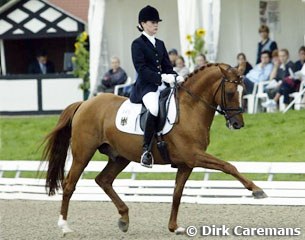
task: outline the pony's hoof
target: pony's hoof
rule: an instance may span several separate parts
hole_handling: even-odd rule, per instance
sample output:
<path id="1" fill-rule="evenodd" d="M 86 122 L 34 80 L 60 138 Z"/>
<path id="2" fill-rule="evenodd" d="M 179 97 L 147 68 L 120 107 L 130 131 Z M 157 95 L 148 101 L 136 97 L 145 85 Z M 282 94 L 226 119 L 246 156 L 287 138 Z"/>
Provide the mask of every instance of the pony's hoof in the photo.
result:
<path id="1" fill-rule="evenodd" d="M 62 229 L 62 236 L 64 237 L 68 234 L 73 232 L 73 229 L 72 231 L 69 227 L 69 229 Z"/>
<path id="2" fill-rule="evenodd" d="M 258 191 L 252 193 L 252 194 L 255 199 L 260 199 L 267 198 L 268 197 L 263 190 Z"/>
<path id="3" fill-rule="evenodd" d="M 63 236 L 63 237 L 67 235 L 68 233 L 72 233 L 73 231 L 69 226 L 66 220 L 63 220 L 63 216 L 61 214 L 58 221 L 58 227 L 61 228 Z"/>
<path id="4" fill-rule="evenodd" d="M 181 235 L 185 234 L 185 230 L 186 232 L 185 228 L 181 227 L 179 227 L 174 231 L 176 235 Z"/>
<path id="5" fill-rule="evenodd" d="M 127 232 L 128 231 L 129 223 L 124 221 L 125 220 L 119 219 L 118 223 L 119 229 L 123 232 Z"/>

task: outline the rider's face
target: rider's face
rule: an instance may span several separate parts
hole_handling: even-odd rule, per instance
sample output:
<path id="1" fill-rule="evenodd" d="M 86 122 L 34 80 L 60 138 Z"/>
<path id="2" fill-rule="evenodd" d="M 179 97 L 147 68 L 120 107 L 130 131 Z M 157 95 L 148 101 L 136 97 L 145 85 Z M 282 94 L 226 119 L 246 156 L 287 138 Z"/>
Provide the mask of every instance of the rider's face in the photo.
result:
<path id="1" fill-rule="evenodd" d="M 152 36 L 156 34 L 158 30 L 158 21 L 145 21 L 147 22 L 142 22 L 142 26 L 143 26 L 145 32 L 150 35 Z"/>

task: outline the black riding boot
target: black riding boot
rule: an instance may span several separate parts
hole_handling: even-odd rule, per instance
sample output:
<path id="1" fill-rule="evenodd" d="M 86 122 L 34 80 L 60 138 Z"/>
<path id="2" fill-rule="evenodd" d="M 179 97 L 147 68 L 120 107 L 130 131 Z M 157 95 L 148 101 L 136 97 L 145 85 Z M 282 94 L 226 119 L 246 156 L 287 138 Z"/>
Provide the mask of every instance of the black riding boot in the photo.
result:
<path id="1" fill-rule="evenodd" d="M 141 157 L 141 165 L 147 167 L 152 168 L 153 162 L 153 156 L 151 152 L 152 142 L 156 129 L 157 121 L 157 117 L 156 117 L 150 113 L 148 113 L 144 131 L 144 136 L 143 153 Z"/>

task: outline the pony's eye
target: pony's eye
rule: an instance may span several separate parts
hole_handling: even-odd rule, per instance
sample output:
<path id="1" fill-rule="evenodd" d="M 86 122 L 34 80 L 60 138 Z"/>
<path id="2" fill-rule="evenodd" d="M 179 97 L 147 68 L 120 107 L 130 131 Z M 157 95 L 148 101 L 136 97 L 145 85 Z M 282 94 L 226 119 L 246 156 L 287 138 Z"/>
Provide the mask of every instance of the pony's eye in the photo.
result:
<path id="1" fill-rule="evenodd" d="M 227 92 L 226 95 L 228 100 L 231 100 L 233 98 L 234 94 L 234 92 Z"/>

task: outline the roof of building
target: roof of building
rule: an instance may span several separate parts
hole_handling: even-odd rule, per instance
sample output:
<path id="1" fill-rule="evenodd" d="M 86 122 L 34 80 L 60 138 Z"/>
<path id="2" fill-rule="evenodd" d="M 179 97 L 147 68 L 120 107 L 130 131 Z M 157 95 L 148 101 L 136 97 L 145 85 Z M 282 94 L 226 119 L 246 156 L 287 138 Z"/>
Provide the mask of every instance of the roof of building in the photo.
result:
<path id="1" fill-rule="evenodd" d="M 22 1 L 18 0 L 14 0 L 9 2 L 0 8 L 0 39 L 14 39 L 31 38 L 54 37 L 62 37 L 75 36 L 84 30 L 85 22 L 77 17 L 74 16 L 56 5 L 44 0 L 28 0 Z"/>
<path id="2" fill-rule="evenodd" d="M 85 22 L 88 22 L 88 14 L 89 4 L 89 0 L 83 0 L 79 1 L 78 0 L 76 5 L 75 3 L 76 1 L 74 0 L 49 0 L 51 3 L 63 9 L 72 14 L 80 19 Z"/>

